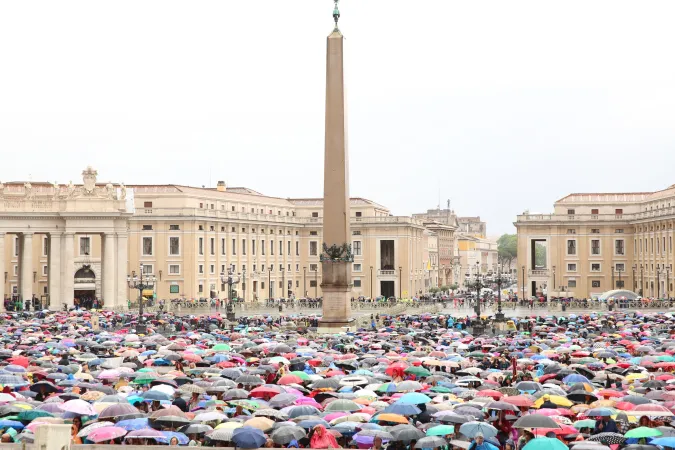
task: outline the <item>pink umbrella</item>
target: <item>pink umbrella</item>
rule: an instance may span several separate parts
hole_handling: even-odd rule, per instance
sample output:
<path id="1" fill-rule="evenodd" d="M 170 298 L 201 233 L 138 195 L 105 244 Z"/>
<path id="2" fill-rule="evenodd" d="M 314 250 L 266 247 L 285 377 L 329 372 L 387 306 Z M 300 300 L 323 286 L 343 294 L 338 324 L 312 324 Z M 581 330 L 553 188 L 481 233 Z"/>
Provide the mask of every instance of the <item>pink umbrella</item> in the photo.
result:
<path id="1" fill-rule="evenodd" d="M 129 432 L 129 434 L 124 438 L 127 439 L 141 438 L 148 439 L 154 439 L 158 438 L 162 439 L 166 437 L 158 430 L 147 428 L 144 429 L 142 429 Z"/>
<path id="2" fill-rule="evenodd" d="M 113 379 L 117 379 L 120 377 L 120 373 L 116 370 L 112 369 L 102 371 L 97 378 L 101 379 L 105 379 L 109 380 Z"/>
<path id="3" fill-rule="evenodd" d="M 58 405 L 61 410 L 81 415 L 86 415 L 93 416 L 99 413 L 87 402 L 83 400 L 79 399 L 74 399 Z"/>
<path id="4" fill-rule="evenodd" d="M 342 417 L 348 415 L 348 413 L 344 412 L 333 412 L 335 413 L 331 413 L 325 416 L 324 419 L 325 420 L 329 422 L 337 418 Z"/>
<path id="5" fill-rule="evenodd" d="M 106 427 L 98 428 L 92 431 L 86 438 L 91 441 L 96 443 L 110 440 L 121 437 L 127 434 L 126 430 L 119 427 L 112 426 Z"/>
<path id="6" fill-rule="evenodd" d="M 323 406 L 317 402 L 312 398 L 304 397 L 300 397 L 302 398 L 297 399 L 295 403 L 297 405 L 307 405 L 316 407 L 318 409 L 323 409 Z"/>

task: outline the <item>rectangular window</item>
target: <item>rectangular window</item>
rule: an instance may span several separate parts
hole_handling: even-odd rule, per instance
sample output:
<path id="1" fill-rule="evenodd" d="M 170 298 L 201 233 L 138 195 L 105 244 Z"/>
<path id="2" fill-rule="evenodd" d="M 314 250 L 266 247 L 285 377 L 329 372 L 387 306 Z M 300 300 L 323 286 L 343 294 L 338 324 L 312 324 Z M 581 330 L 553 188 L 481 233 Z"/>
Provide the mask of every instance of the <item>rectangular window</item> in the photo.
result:
<path id="1" fill-rule="evenodd" d="M 204 268 L 203 264 L 199 264 L 198 267 L 198 272 L 199 274 L 203 274 L 204 272 Z"/>
<path id="2" fill-rule="evenodd" d="M 296 264 L 296 272 L 299 272 L 299 264 Z"/>
<path id="3" fill-rule="evenodd" d="M 252 255 L 255 256 L 256 254 L 256 240 L 254 239 L 252 239 L 251 242 L 252 245 L 251 246 Z"/>
<path id="4" fill-rule="evenodd" d="M 568 215 L 573 215 L 575 214 L 575 210 L 573 209 L 568 209 L 567 212 Z"/>
<path id="5" fill-rule="evenodd" d="M 574 229 L 567 229 L 567 234 L 576 234 L 576 230 Z"/>
<path id="6" fill-rule="evenodd" d="M 49 241 L 47 236 L 46 235 L 43 239 L 43 250 L 42 252 L 43 256 L 48 256 L 49 252 Z"/>
<path id="7" fill-rule="evenodd" d="M 265 272 L 265 264 L 262 264 L 261 267 L 261 272 L 265 273 L 263 272 Z"/>
<path id="8" fill-rule="evenodd" d="M 568 284 L 567 287 L 570 288 L 576 288 L 576 280 L 572 279 L 568 280 Z"/>
<path id="9" fill-rule="evenodd" d="M 47 276 L 48 274 L 48 267 L 47 265 L 43 265 L 42 268 L 42 274 L 43 276 Z"/>
<path id="10" fill-rule="evenodd" d="M 317 284 L 316 280 L 310 280 L 310 287 L 313 288 L 317 286 Z"/>
<path id="11" fill-rule="evenodd" d="M 14 265 L 13 268 L 13 273 L 15 277 L 18 276 L 18 265 Z"/>
<path id="12" fill-rule="evenodd" d="M 624 233 L 624 229 L 615 229 L 615 233 L 620 234 Z"/>
<path id="13" fill-rule="evenodd" d="M 284 268 L 283 270 L 283 264 L 279 264 L 279 271 L 282 272 L 283 272 Z"/>
<path id="14" fill-rule="evenodd" d="M 226 240 L 225 238 L 221 238 L 221 255 L 226 255 Z"/>
<path id="15" fill-rule="evenodd" d="M 153 265 L 149 264 L 143 264 L 142 266 L 142 270 L 143 274 L 147 275 L 154 274 Z"/>
<path id="16" fill-rule="evenodd" d="M 576 240 L 568 240 L 567 243 L 567 255 L 576 255 Z"/>
<path id="17" fill-rule="evenodd" d="M 14 256 L 17 257 L 18 257 L 19 253 L 19 238 L 15 236 L 14 239 Z"/>
<path id="18" fill-rule="evenodd" d="M 179 285 L 175 284 L 174 285 L 170 285 L 170 294 L 179 294 L 180 290 L 180 289 Z"/>
<path id="19" fill-rule="evenodd" d="M 153 226 L 151 225 L 142 225 L 142 230 L 145 231 L 149 231 L 153 230 Z"/>
<path id="20" fill-rule="evenodd" d="M 362 265 L 360 264 L 353 264 L 353 270 L 356 272 L 361 272 L 362 268 Z"/>
<path id="21" fill-rule="evenodd" d="M 571 264 L 567 264 L 567 271 L 570 272 L 576 272 L 577 270 L 577 264 L 573 263 L 569 263 Z"/>
<path id="22" fill-rule="evenodd" d="M 316 218 L 319 217 L 319 216 L 318 212 L 312 212 L 312 217 Z"/>
<path id="23" fill-rule="evenodd" d="M 264 238 L 262 241 L 261 239 L 261 253 L 264 257 L 266 251 L 265 242 Z"/>
<path id="24" fill-rule="evenodd" d="M 622 215 L 623 213 L 623 209 L 615 209 L 615 214 L 618 215 Z"/>
<path id="25" fill-rule="evenodd" d="M 291 245 L 292 245 L 290 240 L 288 241 L 287 242 L 287 255 L 291 256 Z"/>
<path id="26" fill-rule="evenodd" d="M 294 287 L 299 288 L 299 280 L 296 280 L 296 286 Z"/>
<path id="27" fill-rule="evenodd" d="M 617 272 L 624 272 L 625 270 L 625 264 L 623 263 L 617 263 L 615 266 L 616 273 Z"/>
<path id="28" fill-rule="evenodd" d="M 600 263 L 592 263 L 591 266 L 591 271 L 597 272 L 601 270 L 601 266 Z"/>
<path id="29" fill-rule="evenodd" d="M 246 255 L 246 241 L 247 243 L 246 239 L 242 239 L 242 255 Z"/>
<path id="30" fill-rule="evenodd" d="M 317 256 L 318 254 L 318 242 L 316 241 L 310 241 L 310 256 Z"/>
<path id="31" fill-rule="evenodd" d="M 600 284 L 601 285 L 599 280 L 593 280 L 592 283 L 592 288 L 600 288 Z"/>
<path id="32" fill-rule="evenodd" d="M 91 246 L 91 242 L 90 237 L 80 237 L 80 255 L 90 255 Z M 150 239 L 150 242 L 152 238 L 143 238 L 143 242 L 144 248 L 145 250 L 145 239 Z M 152 247 L 150 243 L 150 253 L 149 253 L 151 256 L 151 251 Z M 144 250 L 144 255 L 147 254 Z"/>
<path id="33" fill-rule="evenodd" d="M 212 264 L 210 266 L 210 274 L 215 274 L 215 266 L 216 265 Z"/>
<path id="34" fill-rule="evenodd" d="M 144 208 L 152 208 L 153 204 L 151 201 L 145 201 L 144 204 Z"/>
<path id="35" fill-rule="evenodd" d="M 216 251 L 215 238 L 210 238 L 210 255 L 215 255 L 216 253 Z"/>
<path id="36" fill-rule="evenodd" d="M 174 256 L 180 255 L 180 238 L 178 237 L 170 237 L 169 240 L 169 255 Z"/>
<path id="37" fill-rule="evenodd" d="M 599 209 L 591 209 L 591 214 L 594 215 L 598 215 L 599 213 Z"/>
<path id="38" fill-rule="evenodd" d="M 591 254 L 594 255 L 600 255 L 600 240 L 591 240 Z"/>
<path id="39" fill-rule="evenodd" d="M 312 272 L 316 272 L 318 269 L 318 265 L 316 264 L 310 264 L 310 271 Z"/>
<path id="40" fill-rule="evenodd" d="M 625 253 L 625 251 L 624 240 L 616 240 L 615 243 L 615 254 L 618 255 L 624 255 Z"/>
<path id="41" fill-rule="evenodd" d="M 357 217 L 362 217 L 362 212 L 358 211 L 355 213 L 356 218 Z"/>
<path id="42" fill-rule="evenodd" d="M 616 288 L 619 289 L 623 289 L 625 285 L 625 281 L 623 280 L 615 280 L 616 284 Z"/>
<path id="43" fill-rule="evenodd" d="M 591 229 L 591 233 L 594 234 L 600 234 L 600 229 Z"/>
<path id="44" fill-rule="evenodd" d="M 318 236 L 318 232 L 316 231 L 310 231 L 310 236 Z"/>
<path id="45" fill-rule="evenodd" d="M 203 239 L 204 238 L 200 237 L 198 239 L 198 253 L 199 255 L 203 255 L 204 254 L 203 247 Z"/>
<path id="46" fill-rule="evenodd" d="M 274 256 L 274 241 L 270 239 L 270 255 Z"/>
<path id="47" fill-rule="evenodd" d="M 355 288 L 360 288 L 361 286 L 361 280 L 359 279 L 355 279 L 354 281 L 353 279 L 353 284 Z"/>
<path id="48" fill-rule="evenodd" d="M 151 237 L 143 237 L 142 241 L 143 243 L 143 255 L 146 256 L 152 256 L 153 254 L 153 238 Z"/>
<path id="49" fill-rule="evenodd" d="M 223 274 L 225 274 L 226 271 L 225 266 L 226 268 L 225 264 L 221 264 L 221 269 L 220 273 Z"/>
<path id="50" fill-rule="evenodd" d="M 279 254 L 280 256 L 283 255 L 283 241 L 279 241 Z"/>
<path id="51" fill-rule="evenodd" d="M 278 284 L 279 284 L 279 288 L 282 289 L 283 289 L 283 281 L 279 281 Z"/>
<path id="52" fill-rule="evenodd" d="M 169 274 L 173 275 L 177 275 L 180 274 L 180 265 L 176 264 L 170 264 L 169 267 Z"/>
<path id="53" fill-rule="evenodd" d="M 204 292 L 204 288 L 202 284 L 199 284 L 198 287 L 198 291 L 199 293 L 203 293 Z"/>
<path id="54" fill-rule="evenodd" d="M 237 254 L 236 247 L 236 239 L 233 238 L 232 241 L 232 255 L 236 255 Z"/>
<path id="55" fill-rule="evenodd" d="M 295 244 L 295 250 L 296 256 L 299 256 L 299 241 L 296 241 Z"/>
<path id="56" fill-rule="evenodd" d="M 353 255 L 356 256 L 361 256 L 362 254 L 362 248 L 361 246 L 362 242 L 360 241 L 353 241 Z"/>
<path id="57" fill-rule="evenodd" d="M 169 230 L 172 231 L 176 231 L 180 230 L 180 226 L 177 224 L 171 224 L 173 225 L 169 225 Z"/>

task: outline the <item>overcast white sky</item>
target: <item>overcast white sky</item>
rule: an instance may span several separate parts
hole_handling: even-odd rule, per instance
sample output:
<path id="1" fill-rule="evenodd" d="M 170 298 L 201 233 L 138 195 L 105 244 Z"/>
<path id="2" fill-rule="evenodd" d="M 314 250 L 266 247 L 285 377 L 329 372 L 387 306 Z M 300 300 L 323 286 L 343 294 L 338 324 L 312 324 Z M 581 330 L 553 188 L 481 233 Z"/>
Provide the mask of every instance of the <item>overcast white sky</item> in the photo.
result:
<path id="1" fill-rule="evenodd" d="M 562 1 L 342 0 L 340 26 L 346 37 L 351 193 L 387 205 L 395 215 L 421 212 L 449 198 L 460 215 L 479 215 L 487 221 L 490 235 L 514 231 L 511 224 L 522 210 L 549 212 L 554 201 L 570 192 L 658 190 L 674 183 L 675 152 L 675 1 Z M 88 163 L 98 169 L 102 181 L 207 185 L 223 178 L 230 185 L 247 186 L 269 195 L 289 197 L 322 196 L 325 65 L 325 37 L 332 31 L 331 0 L 59 1 L 0 1 L 0 180 L 79 180 L 81 171 Z"/>

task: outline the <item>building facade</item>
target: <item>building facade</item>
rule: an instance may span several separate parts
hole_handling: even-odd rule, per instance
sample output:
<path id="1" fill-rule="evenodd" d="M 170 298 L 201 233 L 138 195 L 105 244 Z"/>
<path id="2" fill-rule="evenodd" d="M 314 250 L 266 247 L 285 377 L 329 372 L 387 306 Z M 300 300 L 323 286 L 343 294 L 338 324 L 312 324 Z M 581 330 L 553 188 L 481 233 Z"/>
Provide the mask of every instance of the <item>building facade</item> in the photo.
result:
<path id="1" fill-rule="evenodd" d="M 578 298 L 590 298 L 615 289 L 628 289 L 647 297 L 669 297 L 673 295 L 673 226 L 675 222 L 675 185 L 656 192 L 571 194 L 555 202 L 553 214 L 538 214 L 526 213 L 519 215 L 515 223 L 518 235 L 518 273 L 520 290 L 529 296 L 534 292 L 557 296 L 574 296 Z"/>
<path id="2" fill-rule="evenodd" d="M 0 184 L 0 253 L 0 273 L 4 273 L 1 296 L 26 299 L 35 295 L 53 308 L 60 308 L 63 303 L 72 305 L 75 298 L 101 298 L 106 306 L 122 306 L 139 294 L 127 287 L 126 276 L 137 274 L 154 275 L 157 280 L 154 294 L 160 299 L 213 297 L 224 298 L 229 294 L 226 275 L 233 273 L 238 283 L 233 286 L 235 296 L 251 301 L 292 296 L 321 297 L 322 199 L 288 199 L 266 196 L 247 188 L 232 188 L 219 181 L 217 188 L 200 188 L 176 185 L 129 185 L 96 183 L 96 170 L 88 168 L 83 173 L 83 184 L 13 183 Z M 388 209 L 370 200 L 351 198 L 351 213 L 353 297 L 412 297 L 439 286 L 443 255 L 452 251 L 452 228 L 431 224 L 415 218 L 392 216 Z"/>

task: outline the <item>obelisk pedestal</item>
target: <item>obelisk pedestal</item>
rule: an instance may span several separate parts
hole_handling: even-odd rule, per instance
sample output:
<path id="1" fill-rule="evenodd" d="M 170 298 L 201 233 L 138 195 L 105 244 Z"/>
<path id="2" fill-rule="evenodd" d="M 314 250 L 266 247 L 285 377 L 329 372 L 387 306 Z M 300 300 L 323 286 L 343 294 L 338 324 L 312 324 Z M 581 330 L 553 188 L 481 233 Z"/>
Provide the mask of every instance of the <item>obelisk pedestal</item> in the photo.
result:
<path id="1" fill-rule="evenodd" d="M 323 314 L 319 324 L 319 332 L 342 332 L 355 321 L 351 316 L 351 268 L 353 260 L 350 241 L 350 209 L 347 134 L 343 64 L 343 45 L 344 39 L 337 26 L 338 15 L 337 2 L 334 14 L 336 26 L 327 39 L 326 87 L 324 183 L 323 228 L 324 246 L 321 255 L 322 270 Z"/>

